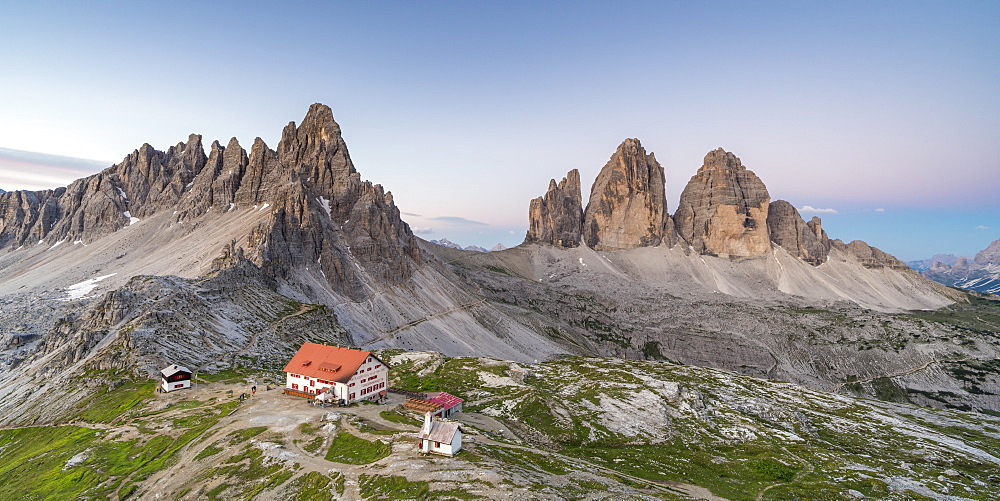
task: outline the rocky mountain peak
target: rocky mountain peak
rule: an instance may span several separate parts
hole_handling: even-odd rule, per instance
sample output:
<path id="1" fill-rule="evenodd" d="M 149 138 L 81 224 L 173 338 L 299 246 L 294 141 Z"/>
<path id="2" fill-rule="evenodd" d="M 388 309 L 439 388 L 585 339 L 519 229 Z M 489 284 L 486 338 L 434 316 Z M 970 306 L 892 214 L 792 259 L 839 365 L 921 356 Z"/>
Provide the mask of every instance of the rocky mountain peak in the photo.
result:
<path id="1" fill-rule="evenodd" d="M 984 249 L 977 253 L 973 261 L 974 264 L 978 267 L 986 267 L 991 265 L 1000 266 L 1000 240 L 996 240 Z"/>
<path id="2" fill-rule="evenodd" d="M 733 257 L 747 257 L 764 255 L 770 251 L 770 237 L 767 223 L 770 200 L 768 192 L 762 181 L 751 171 L 747 170 L 736 156 L 720 148 L 710 152 L 705 156 L 703 165 L 687 184 L 679 199 L 679 206 L 674 218 L 678 234 L 690 243 L 696 252 Z"/>
<path id="3" fill-rule="evenodd" d="M 672 236 L 672 225 L 667 224 L 669 218 L 666 204 L 664 171 L 652 153 L 647 154 L 638 139 L 630 138 L 623 141 L 598 175 L 592 187 L 589 202 L 584 213 L 583 239 L 588 246 L 600 250 L 616 250 L 658 245 Z"/>
<path id="4" fill-rule="evenodd" d="M 554 179 L 550 180 L 547 192 L 541 197 L 533 199 L 529 206 L 529 229 L 525 238 L 525 243 L 538 243 L 568 248 L 577 247 L 581 241 L 583 218 L 582 199 L 579 170 L 573 169 L 557 184 Z"/>
<path id="5" fill-rule="evenodd" d="M 814 266 L 818 266 L 827 260 L 830 248 L 829 239 L 823 229 L 821 219 L 815 216 L 808 222 L 804 221 L 795 207 L 789 202 L 782 200 L 777 200 L 769 205 L 767 220 L 767 225 L 771 241 L 785 249 L 793 255 Z"/>

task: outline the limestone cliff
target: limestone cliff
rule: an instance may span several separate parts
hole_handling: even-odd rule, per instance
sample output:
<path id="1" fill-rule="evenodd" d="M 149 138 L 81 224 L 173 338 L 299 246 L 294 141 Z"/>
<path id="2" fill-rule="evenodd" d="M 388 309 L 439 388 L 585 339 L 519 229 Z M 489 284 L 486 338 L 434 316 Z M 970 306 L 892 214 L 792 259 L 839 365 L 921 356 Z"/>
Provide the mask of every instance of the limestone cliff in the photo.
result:
<path id="1" fill-rule="evenodd" d="M 807 223 L 801 217 L 797 209 L 789 202 L 781 200 L 770 203 L 767 220 L 767 225 L 770 235 L 771 241 L 785 249 L 793 255 L 814 266 L 820 265 L 828 258 L 830 243 L 825 231 L 823 230 L 820 218 L 814 217 Z"/>
<path id="2" fill-rule="evenodd" d="M 584 216 L 583 235 L 584 242 L 590 247 L 599 250 L 616 250 L 658 245 L 665 240 L 671 244 L 673 225 L 668 223 L 669 218 L 666 205 L 664 171 L 652 153 L 646 154 L 638 139 L 626 139 L 602 169 L 594 182 Z"/>
<path id="3" fill-rule="evenodd" d="M 548 190 L 544 196 L 533 199 L 529 207 L 529 229 L 525 239 L 525 243 L 538 243 L 568 248 L 577 247 L 581 240 L 583 217 L 582 200 L 579 170 L 573 169 L 557 185 L 554 179 L 550 181 Z"/>
<path id="4" fill-rule="evenodd" d="M 691 179 L 682 193 L 674 219 L 679 236 L 685 239 L 697 252 L 732 257 L 747 257 L 764 255 L 770 251 L 770 240 L 767 223 L 770 197 L 765 186 L 755 174 L 744 167 L 736 156 L 720 148 L 706 154 L 703 165 Z"/>

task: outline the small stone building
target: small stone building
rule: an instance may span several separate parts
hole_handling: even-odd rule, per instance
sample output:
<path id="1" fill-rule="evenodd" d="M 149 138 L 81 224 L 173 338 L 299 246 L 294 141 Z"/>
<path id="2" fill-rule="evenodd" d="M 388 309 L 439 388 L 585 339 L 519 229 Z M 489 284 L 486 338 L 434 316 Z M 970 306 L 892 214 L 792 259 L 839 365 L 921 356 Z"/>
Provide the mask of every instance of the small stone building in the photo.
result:
<path id="1" fill-rule="evenodd" d="M 161 386 L 163 391 L 167 392 L 191 387 L 192 372 L 188 368 L 173 364 L 161 371 Z"/>
<path id="2" fill-rule="evenodd" d="M 432 413 L 428 411 L 425 415 L 424 423 L 419 435 L 418 449 L 422 452 L 431 453 L 449 456 L 453 456 L 461 450 L 462 442 L 462 430 L 457 422 L 451 422 L 437 421 L 433 420 Z"/>

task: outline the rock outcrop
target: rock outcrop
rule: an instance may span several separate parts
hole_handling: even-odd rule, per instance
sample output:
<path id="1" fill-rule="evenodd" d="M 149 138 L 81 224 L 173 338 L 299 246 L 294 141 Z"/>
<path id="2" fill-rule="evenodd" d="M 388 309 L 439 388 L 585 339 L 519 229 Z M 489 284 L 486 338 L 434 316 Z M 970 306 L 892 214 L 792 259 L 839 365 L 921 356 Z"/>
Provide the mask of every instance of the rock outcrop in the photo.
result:
<path id="1" fill-rule="evenodd" d="M 899 271 L 910 271 L 910 268 L 903 262 L 891 255 L 875 247 L 870 246 L 865 241 L 855 240 L 846 244 L 838 239 L 830 241 L 831 247 L 839 250 L 848 254 L 854 258 L 864 267 L 870 269 L 881 269 L 886 268 Z"/>
<path id="2" fill-rule="evenodd" d="M 533 199 L 529 206 L 529 229 L 525 238 L 525 243 L 537 243 L 569 248 L 576 247 L 581 243 L 583 216 L 582 199 L 579 170 L 573 169 L 557 185 L 554 179 L 550 181 L 548 190 L 544 196 Z"/>
<path id="3" fill-rule="evenodd" d="M 767 189 L 756 175 L 744 167 L 736 156 L 719 148 L 706 154 L 703 165 L 691 179 L 682 193 L 674 219 L 678 234 L 688 242 L 696 252 L 731 257 L 748 257 L 764 255 L 770 251 L 770 241 L 767 222 L 770 199 Z"/>
<path id="4" fill-rule="evenodd" d="M 981 268 L 992 266 L 1000 266 L 1000 240 L 994 241 L 986 248 L 977 253 L 973 261 L 973 266 Z"/>
<path id="5" fill-rule="evenodd" d="M 626 139 L 602 169 L 594 182 L 584 216 L 583 240 L 589 247 L 599 250 L 616 250 L 658 245 L 662 242 L 673 243 L 673 225 L 668 216 L 665 195 L 665 179 L 663 169 L 652 154 L 646 154 L 638 139 Z"/>
<path id="6" fill-rule="evenodd" d="M 771 241 L 783 248 L 793 255 L 814 266 L 820 265 L 828 258 L 830 243 L 819 217 L 814 217 L 807 223 L 801 217 L 797 209 L 789 202 L 782 200 L 778 200 L 770 204 L 767 219 L 767 225 L 770 235 Z"/>

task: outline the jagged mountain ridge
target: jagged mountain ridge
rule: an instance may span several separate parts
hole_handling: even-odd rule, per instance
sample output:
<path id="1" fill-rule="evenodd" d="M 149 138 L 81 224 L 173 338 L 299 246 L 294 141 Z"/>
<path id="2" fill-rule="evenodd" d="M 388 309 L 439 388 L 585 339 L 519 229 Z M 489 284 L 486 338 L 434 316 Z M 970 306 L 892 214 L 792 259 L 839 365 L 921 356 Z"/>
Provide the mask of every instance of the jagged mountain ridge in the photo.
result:
<path id="1" fill-rule="evenodd" d="M 257 137 L 248 155 L 234 137 L 225 148 L 214 141 L 209 157 L 205 155 L 201 136 L 194 135 L 162 152 L 145 143 L 121 162 L 96 175 L 77 180 L 65 188 L 35 192 L 23 191 L 0 194 L 0 248 L 20 247 L 41 242 L 76 242 L 86 245 L 155 214 L 171 210 L 178 223 L 212 212 L 223 213 L 255 205 L 271 207 L 272 219 L 256 228 L 249 237 L 238 243 L 251 261 L 286 279 L 294 268 L 316 264 L 336 291 L 358 300 L 367 296 L 363 279 L 358 276 L 355 263 L 387 283 L 402 283 L 422 261 L 412 233 L 400 219 L 390 193 L 367 181 L 362 182 L 352 163 L 330 108 L 313 104 L 300 126 L 288 123 L 275 151 Z M 350 256 L 343 250 L 351 246 Z M 328 218 L 319 217 L 325 211 Z"/>
<path id="2" fill-rule="evenodd" d="M 942 284 L 992 294 L 1000 294 L 1000 240 L 996 240 L 977 254 L 971 262 L 965 257 L 955 257 L 952 263 L 936 260 L 926 269 L 919 270 L 921 275 Z M 934 256 L 937 257 L 946 258 L 949 256 Z"/>

